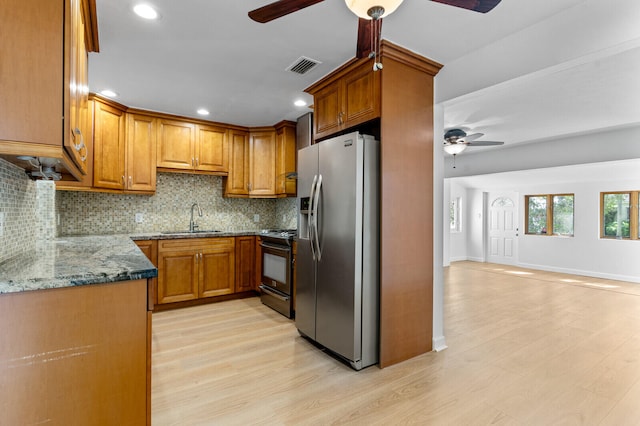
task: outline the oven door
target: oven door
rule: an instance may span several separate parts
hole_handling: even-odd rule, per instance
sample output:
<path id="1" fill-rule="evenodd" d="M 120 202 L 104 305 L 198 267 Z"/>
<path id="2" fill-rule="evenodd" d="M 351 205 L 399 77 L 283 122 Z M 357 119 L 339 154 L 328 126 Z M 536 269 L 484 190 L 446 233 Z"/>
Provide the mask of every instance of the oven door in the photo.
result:
<path id="1" fill-rule="evenodd" d="M 260 244 L 262 251 L 262 261 L 261 284 L 287 296 L 291 296 L 291 247 L 263 241 Z"/>

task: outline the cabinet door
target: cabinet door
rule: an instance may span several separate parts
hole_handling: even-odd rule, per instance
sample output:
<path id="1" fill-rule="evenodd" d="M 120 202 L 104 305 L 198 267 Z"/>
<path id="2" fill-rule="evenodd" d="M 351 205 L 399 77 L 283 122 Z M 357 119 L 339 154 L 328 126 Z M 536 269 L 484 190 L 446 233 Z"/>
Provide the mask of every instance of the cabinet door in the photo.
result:
<path id="1" fill-rule="evenodd" d="M 379 73 L 372 72 L 368 64 L 344 77 L 344 117 L 343 127 L 348 128 L 365 122 L 380 116 L 380 94 Z"/>
<path id="2" fill-rule="evenodd" d="M 156 119 L 148 116 L 135 114 L 128 114 L 127 149 L 126 167 L 127 173 L 126 189 L 134 191 L 155 191 L 156 185 Z"/>
<path id="3" fill-rule="evenodd" d="M 69 136 L 64 138 L 64 148 L 83 174 L 87 173 L 87 144 L 84 140 L 90 136 L 85 133 L 86 129 L 84 122 L 86 118 L 88 102 L 88 84 L 87 51 L 85 43 L 85 32 L 82 2 L 78 0 L 71 0 L 70 5 L 69 76 L 70 80 L 69 109 Z"/>
<path id="4" fill-rule="evenodd" d="M 296 172 L 296 141 L 295 128 L 291 126 L 286 126 L 277 130 L 276 135 L 276 194 L 282 196 L 296 196 L 296 180 L 293 178 L 287 178 L 288 174 Z"/>
<path id="5" fill-rule="evenodd" d="M 234 261 L 234 246 L 228 246 L 222 247 L 202 249 L 200 254 L 199 265 L 200 282 L 199 297 L 210 297 L 234 293 L 235 266 Z"/>
<path id="6" fill-rule="evenodd" d="M 195 164 L 196 170 L 226 173 L 229 169 L 228 165 L 229 159 L 228 148 L 227 129 L 222 127 L 218 127 L 201 125 L 197 125 L 196 130 L 196 143 Z"/>
<path id="7" fill-rule="evenodd" d="M 229 140 L 229 173 L 226 181 L 225 196 L 248 196 L 248 191 L 249 149 L 248 133 L 244 132 L 231 130 Z"/>
<path id="8" fill-rule="evenodd" d="M 157 149 L 157 167 L 192 170 L 195 162 L 194 150 L 195 138 L 195 124 L 171 120 L 161 119 L 158 124 Z"/>
<path id="9" fill-rule="evenodd" d="M 199 291 L 198 282 L 199 282 L 198 269 L 198 250 L 186 250 L 174 250 L 160 251 L 158 255 L 158 292 L 157 296 L 159 304 L 183 301 L 197 299 Z"/>
<path id="10" fill-rule="evenodd" d="M 275 195 L 275 154 L 276 150 L 275 135 L 275 129 L 274 131 L 252 132 L 250 136 L 250 148 L 249 159 L 250 163 L 249 172 L 249 196 L 271 196 Z"/>
<path id="11" fill-rule="evenodd" d="M 239 292 L 255 290 L 255 257 L 256 253 L 255 246 L 255 236 L 243 236 L 241 237 L 236 237 L 236 250 L 235 254 L 236 266 L 236 276 L 235 291 Z"/>
<path id="12" fill-rule="evenodd" d="M 341 127 L 343 118 L 342 95 L 340 82 L 336 82 L 314 94 L 314 122 L 315 138 L 320 138 L 337 132 Z"/>
<path id="13" fill-rule="evenodd" d="M 95 100 L 94 105 L 95 110 L 94 123 L 94 179 L 93 186 L 98 188 L 115 189 L 124 189 L 125 163 L 125 120 L 123 111 L 110 105 Z"/>

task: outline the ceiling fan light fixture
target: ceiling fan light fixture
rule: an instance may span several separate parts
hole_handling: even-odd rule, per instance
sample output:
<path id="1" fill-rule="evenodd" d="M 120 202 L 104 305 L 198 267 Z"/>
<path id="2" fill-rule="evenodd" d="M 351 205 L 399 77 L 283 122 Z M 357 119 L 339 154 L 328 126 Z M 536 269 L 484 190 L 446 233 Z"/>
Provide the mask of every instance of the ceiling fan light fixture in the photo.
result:
<path id="1" fill-rule="evenodd" d="M 444 151 L 449 154 L 451 155 L 455 155 L 459 154 L 464 151 L 467 147 L 467 145 L 454 143 L 455 144 L 445 144 L 444 147 Z"/>
<path id="2" fill-rule="evenodd" d="M 392 13 L 399 7 L 403 0 L 345 0 L 347 7 L 356 15 L 361 18 L 368 19 L 378 19 L 384 17 L 386 17 Z M 382 10 L 380 14 L 380 9 Z"/>

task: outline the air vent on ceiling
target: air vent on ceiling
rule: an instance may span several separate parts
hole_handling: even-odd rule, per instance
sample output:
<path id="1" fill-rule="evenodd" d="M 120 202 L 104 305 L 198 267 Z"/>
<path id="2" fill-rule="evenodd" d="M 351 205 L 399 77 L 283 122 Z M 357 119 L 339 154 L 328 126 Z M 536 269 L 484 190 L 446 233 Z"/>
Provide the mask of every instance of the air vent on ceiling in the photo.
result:
<path id="1" fill-rule="evenodd" d="M 322 62 L 313 59 L 302 56 L 289 66 L 285 70 L 300 74 L 305 74 L 316 66 Z"/>

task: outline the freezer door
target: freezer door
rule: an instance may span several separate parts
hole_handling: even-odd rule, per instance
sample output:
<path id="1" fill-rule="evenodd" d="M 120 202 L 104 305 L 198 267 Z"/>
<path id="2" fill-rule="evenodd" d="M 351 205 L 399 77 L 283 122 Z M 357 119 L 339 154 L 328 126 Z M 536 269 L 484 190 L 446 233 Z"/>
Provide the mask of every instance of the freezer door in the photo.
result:
<path id="1" fill-rule="evenodd" d="M 361 355 L 361 286 L 356 282 L 359 278 L 357 252 L 361 239 L 362 225 L 358 215 L 362 216 L 362 195 L 361 180 L 357 175 L 362 173 L 362 163 L 358 164 L 358 134 L 354 133 L 319 143 L 319 174 L 322 178 L 319 206 L 318 231 L 321 259 L 317 264 L 316 341 L 334 352 L 351 361 L 359 360 Z"/>
<path id="2" fill-rule="evenodd" d="M 298 240 L 296 262 L 296 267 L 295 322 L 296 326 L 301 333 L 313 339 L 316 337 L 316 266 L 312 253 L 309 226 L 308 204 L 314 178 L 318 173 L 318 145 L 313 145 L 298 151 L 298 181 L 297 185 L 298 195 L 297 201 L 298 205 Z"/>

